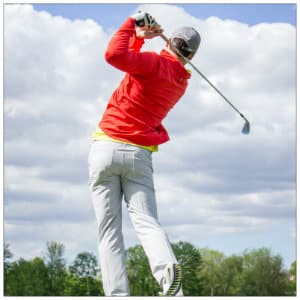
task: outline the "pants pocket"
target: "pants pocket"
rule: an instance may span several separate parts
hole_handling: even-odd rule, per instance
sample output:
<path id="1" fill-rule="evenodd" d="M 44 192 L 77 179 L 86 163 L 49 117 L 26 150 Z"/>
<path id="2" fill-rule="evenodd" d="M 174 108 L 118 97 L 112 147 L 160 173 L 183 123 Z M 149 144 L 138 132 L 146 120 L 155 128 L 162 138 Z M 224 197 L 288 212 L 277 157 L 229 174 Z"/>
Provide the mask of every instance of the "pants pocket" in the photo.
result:
<path id="1" fill-rule="evenodd" d="M 92 144 L 89 154 L 88 160 L 89 178 L 89 184 L 90 186 L 95 184 L 95 183 L 100 181 L 102 177 L 106 177 L 105 176 L 110 174 L 112 165 L 113 155 L 114 150 L 113 149 L 109 144 L 103 143 L 101 142 L 103 141 L 97 141 Z"/>

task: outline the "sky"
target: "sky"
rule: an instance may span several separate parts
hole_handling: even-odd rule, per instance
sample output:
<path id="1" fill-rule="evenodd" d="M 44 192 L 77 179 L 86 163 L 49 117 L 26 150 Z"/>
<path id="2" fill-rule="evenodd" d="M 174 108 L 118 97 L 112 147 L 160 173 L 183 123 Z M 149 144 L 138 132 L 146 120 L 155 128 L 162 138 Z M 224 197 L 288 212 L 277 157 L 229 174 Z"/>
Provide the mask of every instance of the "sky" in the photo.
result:
<path id="1" fill-rule="evenodd" d="M 296 4 L 240 4 L 204 4 L 190 3 L 188 4 L 176 4 L 185 10 L 191 16 L 199 18 L 207 18 L 211 16 L 216 16 L 222 19 L 231 19 L 253 25 L 262 22 L 284 22 L 296 25 Z M 116 27 L 116 24 L 120 24 L 126 16 L 131 14 L 137 6 L 137 4 L 97 4 L 82 4 L 78 5 L 68 4 L 63 4 L 59 5 L 55 4 L 35 4 L 34 6 L 36 10 L 41 11 L 46 10 L 55 16 L 64 16 L 73 20 L 77 18 L 82 19 L 90 18 L 107 27 Z"/>
<path id="2" fill-rule="evenodd" d="M 88 186 L 87 159 L 92 135 L 110 96 L 124 75 L 105 62 L 103 55 L 111 35 L 126 18 L 139 9 L 150 12 L 161 23 L 167 35 L 179 26 L 194 26 L 201 34 L 202 42 L 193 62 L 245 115 L 251 122 L 251 133 L 247 136 L 240 134 L 244 121 L 194 71 L 185 95 L 163 122 L 171 137 L 169 142 L 160 146 L 159 152 L 153 155 L 154 171 L 159 217 L 172 242 L 187 241 L 200 248 L 208 247 L 229 254 L 241 254 L 244 250 L 265 247 L 282 256 L 287 267 L 296 259 L 296 29 L 295 4 L 278 5 L 198 4 L 189 5 L 177 4 L 119 4 L 17 5 L 4 6 L 4 240 L 9 243 L 15 259 L 21 257 L 28 259 L 43 255 L 48 240 L 56 241 L 65 244 L 67 258 L 70 263 L 80 251 L 89 251 L 97 254 L 96 222 Z M 126 247 L 139 244 L 124 205 L 123 229 Z M 143 51 L 159 51 L 165 44 L 158 38 L 145 43 Z"/>

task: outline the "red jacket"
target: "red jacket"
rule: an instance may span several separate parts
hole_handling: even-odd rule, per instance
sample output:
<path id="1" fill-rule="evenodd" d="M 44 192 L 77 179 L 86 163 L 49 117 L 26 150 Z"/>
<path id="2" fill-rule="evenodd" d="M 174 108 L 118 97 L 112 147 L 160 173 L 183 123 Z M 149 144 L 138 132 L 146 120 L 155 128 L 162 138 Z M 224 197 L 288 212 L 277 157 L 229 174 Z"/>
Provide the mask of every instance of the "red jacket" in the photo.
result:
<path id="1" fill-rule="evenodd" d="M 130 17 L 118 30 L 111 39 L 105 54 L 106 61 L 115 67 L 127 73 L 118 87 L 114 92 L 111 97 L 99 125 L 103 132 L 112 138 L 136 144 L 147 146 L 154 145 L 158 145 L 169 140 L 168 133 L 161 123 L 171 109 L 185 92 L 187 85 L 187 81 L 190 77 L 189 73 L 178 59 L 165 50 L 162 50 L 160 54 L 153 52 L 139 52 L 144 42 L 144 39 L 138 39 L 135 34 L 135 21 Z"/>

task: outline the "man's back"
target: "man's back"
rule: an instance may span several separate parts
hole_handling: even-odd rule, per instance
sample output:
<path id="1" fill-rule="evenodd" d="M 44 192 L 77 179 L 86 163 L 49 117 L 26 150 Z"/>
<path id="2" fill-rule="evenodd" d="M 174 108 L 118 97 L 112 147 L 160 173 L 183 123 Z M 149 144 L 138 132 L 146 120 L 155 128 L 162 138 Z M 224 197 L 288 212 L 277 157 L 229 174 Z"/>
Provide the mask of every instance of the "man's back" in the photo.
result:
<path id="1" fill-rule="evenodd" d="M 128 30 L 134 26 L 129 18 L 114 36 L 108 47 L 106 57 L 108 62 L 123 71 L 127 72 L 123 80 L 113 94 L 109 102 L 106 110 L 98 126 L 108 135 L 113 138 L 133 143 L 147 146 L 152 145 L 157 145 L 166 142 L 169 138 L 167 132 L 161 123 L 163 119 L 184 93 L 187 86 L 187 81 L 190 77 L 189 73 L 178 59 L 165 50 L 162 50 L 160 54 L 152 52 L 139 52 L 142 45 L 141 41 L 135 37 L 135 32 Z"/>

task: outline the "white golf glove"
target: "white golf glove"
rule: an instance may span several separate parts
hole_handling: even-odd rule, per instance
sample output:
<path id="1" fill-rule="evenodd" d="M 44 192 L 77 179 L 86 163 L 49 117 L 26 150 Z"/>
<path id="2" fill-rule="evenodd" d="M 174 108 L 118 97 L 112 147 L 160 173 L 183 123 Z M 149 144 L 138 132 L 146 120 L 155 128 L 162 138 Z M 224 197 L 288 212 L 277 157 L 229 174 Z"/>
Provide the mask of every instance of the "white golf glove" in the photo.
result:
<path id="1" fill-rule="evenodd" d="M 132 17 L 135 21 L 136 26 L 140 27 L 144 27 L 149 29 L 154 27 L 159 26 L 158 24 L 152 16 L 148 13 L 143 12 L 139 11 L 139 12 L 133 15 L 132 16 Z"/>

